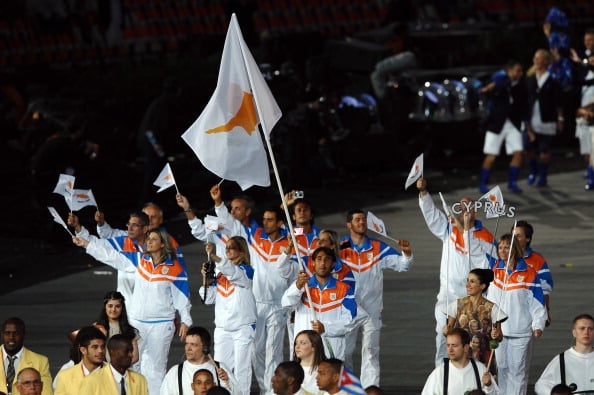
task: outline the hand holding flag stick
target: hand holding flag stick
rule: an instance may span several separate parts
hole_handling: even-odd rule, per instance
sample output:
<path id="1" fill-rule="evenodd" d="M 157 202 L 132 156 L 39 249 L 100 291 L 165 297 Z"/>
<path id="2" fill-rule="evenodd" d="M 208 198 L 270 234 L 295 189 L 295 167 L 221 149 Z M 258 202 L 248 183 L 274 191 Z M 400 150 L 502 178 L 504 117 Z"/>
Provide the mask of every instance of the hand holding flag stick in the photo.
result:
<path id="1" fill-rule="evenodd" d="M 489 343 L 489 348 L 491 351 L 486 369 L 487 373 L 490 369 L 490 368 L 494 354 L 495 354 L 495 349 L 498 348 L 499 343 L 496 339 L 492 339 Z M 495 325 L 498 325 L 499 324 L 495 322 L 494 327 L 495 329 Z"/>
<path id="2" fill-rule="evenodd" d="M 196 121 L 182 136 L 206 168 L 221 178 L 237 182 L 243 190 L 255 185 L 270 186 L 270 177 L 266 152 L 260 135 L 259 124 L 269 153 L 293 244 L 297 245 L 288 208 L 282 192 L 283 190 L 275 160 L 269 139 L 272 129 L 283 114 L 276 102 L 242 36 L 236 15 L 232 14 L 224 46 L 216 89 L 206 107 Z M 300 265 L 304 266 L 298 248 L 295 249 Z M 311 299 L 307 285 L 306 294 Z M 315 318 L 315 312 L 312 307 L 312 312 Z"/>

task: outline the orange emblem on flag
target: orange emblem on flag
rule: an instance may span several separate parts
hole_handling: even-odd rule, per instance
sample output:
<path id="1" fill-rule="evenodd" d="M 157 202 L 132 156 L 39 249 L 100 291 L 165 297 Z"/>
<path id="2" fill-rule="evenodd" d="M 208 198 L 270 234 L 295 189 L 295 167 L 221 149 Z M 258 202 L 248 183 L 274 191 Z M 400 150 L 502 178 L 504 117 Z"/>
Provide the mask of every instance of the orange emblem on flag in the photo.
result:
<path id="1" fill-rule="evenodd" d="M 246 131 L 250 136 L 256 129 L 256 125 L 258 124 L 253 99 L 253 95 L 244 91 L 242 102 L 236 114 L 225 124 L 215 128 L 207 130 L 205 134 L 209 134 L 225 132 L 230 132 L 235 127 L 240 127 Z"/>

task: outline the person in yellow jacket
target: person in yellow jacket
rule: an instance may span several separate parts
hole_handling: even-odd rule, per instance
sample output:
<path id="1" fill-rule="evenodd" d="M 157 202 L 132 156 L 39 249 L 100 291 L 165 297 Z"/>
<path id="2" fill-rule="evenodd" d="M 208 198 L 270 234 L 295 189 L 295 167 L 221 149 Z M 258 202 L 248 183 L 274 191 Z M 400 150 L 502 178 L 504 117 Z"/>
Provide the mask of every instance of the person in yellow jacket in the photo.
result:
<path id="1" fill-rule="evenodd" d="M 85 377 L 103 367 L 105 358 L 105 347 L 106 337 L 96 326 L 88 326 L 80 329 L 77 333 L 75 343 L 78 347 L 81 357 L 81 361 L 73 366 L 58 373 L 56 380 L 56 385 L 54 391 L 54 395 L 78 395 L 82 382 Z"/>
<path id="2" fill-rule="evenodd" d="M 144 376 L 136 372 L 129 370 L 132 359 L 133 347 L 130 339 L 120 334 L 111 337 L 108 342 L 108 351 L 110 355 L 110 363 L 106 366 L 87 376 L 83 379 L 78 395 L 148 395 L 148 389 L 147 382 Z"/>
<path id="3" fill-rule="evenodd" d="M 48 357 L 36 353 L 24 347 L 25 332 L 25 324 L 23 320 L 17 317 L 11 317 L 4 321 L 1 328 L 2 344 L 0 348 L 0 392 L 5 392 L 14 394 L 18 394 L 18 390 L 16 389 L 17 377 L 21 371 L 27 368 L 32 368 L 39 372 L 43 386 L 42 395 L 53 395 L 52 378 L 50 372 Z M 10 387 L 6 384 L 10 382 Z"/>

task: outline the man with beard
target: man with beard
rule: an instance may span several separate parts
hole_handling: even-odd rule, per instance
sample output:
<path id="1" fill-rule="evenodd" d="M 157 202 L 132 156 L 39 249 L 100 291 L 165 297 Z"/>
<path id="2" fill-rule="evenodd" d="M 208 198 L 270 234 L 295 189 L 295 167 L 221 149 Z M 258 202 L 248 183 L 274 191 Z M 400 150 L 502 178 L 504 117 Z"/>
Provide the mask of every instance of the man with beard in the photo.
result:
<path id="1" fill-rule="evenodd" d="M 77 364 L 65 370 L 59 372 L 56 379 L 56 385 L 54 395 L 78 395 L 81 383 L 86 376 L 103 367 L 105 358 L 105 350 L 106 336 L 97 328 L 93 326 L 88 326 L 80 329 L 76 336 L 75 342 L 82 356 L 81 361 Z"/>

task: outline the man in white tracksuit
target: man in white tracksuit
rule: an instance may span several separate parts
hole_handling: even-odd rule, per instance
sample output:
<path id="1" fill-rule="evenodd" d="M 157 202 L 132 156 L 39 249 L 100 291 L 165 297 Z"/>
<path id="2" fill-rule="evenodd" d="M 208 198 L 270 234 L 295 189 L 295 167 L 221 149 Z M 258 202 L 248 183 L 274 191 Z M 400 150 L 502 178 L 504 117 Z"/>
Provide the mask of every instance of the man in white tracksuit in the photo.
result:
<path id="1" fill-rule="evenodd" d="M 449 208 L 451 219 L 443 212 L 437 209 L 430 194 L 427 190 L 427 181 L 421 177 L 416 183 L 419 190 L 419 205 L 428 228 L 443 244 L 440 268 L 440 287 L 435 307 L 436 331 L 436 347 L 435 362 L 438 367 L 446 355 L 445 340 L 443 329 L 446 324 L 446 305 L 466 295 L 466 280 L 469 271 L 476 268 L 489 269 L 487 254 L 493 254 L 493 237 L 480 221 L 474 219 L 474 211 L 465 209 L 471 207 L 472 200 L 464 197 L 454 208 Z M 462 210 L 467 212 L 463 220 L 458 216 Z"/>
<path id="2" fill-rule="evenodd" d="M 357 310 L 353 288 L 348 284 L 333 277 L 332 273 L 336 260 L 335 252 L 329 247 L 319 247 L 311 254 L 315 265 L 315 274 L 310 278 L 304 270 L 300 272 L 297 280 L 287 289 L 282 298 L 282 307 L 295 309 L 295 316 L 294 333 L 299 333 L 304 330 L 312 329 L 324 337 L 325 354 L 340 359 L 344 359 L 345 343 L 345 336 L 357 314 Z M 294 343 L 294 338 L 289 340 Z"/>
<path id="3" fill-rule="evenodd" d="M 576 384 L 574 391 L 594 391 L 594 318 L 588 314 L 581 314 L 574 319 L 573 324 L 572 333 L 575 340 L 574 346 L 564 351 L 563 354 L 564 375 L 561 368 L 560 355 L 555 356 L 547 366 L 535 384 L 535 391 L 537 395 L 549 395 L 553 387 L 559 383 L 564 383 L 568 385 Z"/>
<path id="4" fill-rule="evenodd" d="M 262 222 L 262 226 L 255 229 L 249 227 L 240 222 L 229 213 L 224 204 L 215 207 L 215 211 L 225 230 L 231 230 L 231 236 L 239 235 L 247 239 L 250 250 L 251 264 L 254 269 L 253 289 L 257 310 L 257 317 L 254 350 L 252 358 L 255 376 L 257 378 L 261 394 L 267 394 L 271 392 L 271 379 L 278 364 L 283 361 L 283 350 L 284 336 L 287 320 L 287 311 L 282 308 L 281 301 L 282 295 L 297 278 L 298 266 L 290 260 L 290 252 L 291 248 L 287 233 L 283 228 L 282 212 L 276 207 L 271 207 L 264 210 Z"/>
<path id="5" fill-rule="evenodd" d="M 357 304 L 357 320 L 356 327 L 346 335 L 345 366 L 352 368 L 352 356 L 357 341 L 358 331 L 362 332 L 361 361 L 361 382 L 364 388 L 373 385 L 379 386 L 380 374 L 379 354 L 380 348 L 380 333 L 382 324 L 383 296 L 383 270 L 388 269 L 401 272 L 407 271 L 413 261 L 412 251 L 408 240 L 399 240 L 398 244 L 401 252 L 381 241 L 367 237 L 367 222 L 365 213 L 358 209 L 349 211 L 347 215 L 347 227 L 349 231 L 349 236 L 343 237 L 340 244 L 340 257 L 343 263 L 349 266 L 353 273 L 356 282 L 355 297 Z"/>

